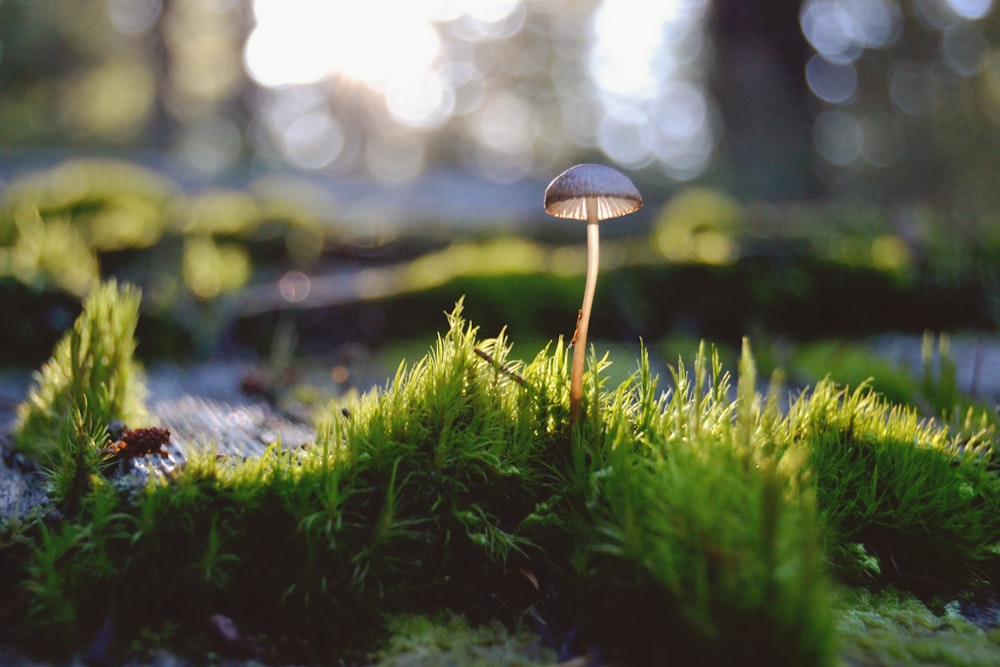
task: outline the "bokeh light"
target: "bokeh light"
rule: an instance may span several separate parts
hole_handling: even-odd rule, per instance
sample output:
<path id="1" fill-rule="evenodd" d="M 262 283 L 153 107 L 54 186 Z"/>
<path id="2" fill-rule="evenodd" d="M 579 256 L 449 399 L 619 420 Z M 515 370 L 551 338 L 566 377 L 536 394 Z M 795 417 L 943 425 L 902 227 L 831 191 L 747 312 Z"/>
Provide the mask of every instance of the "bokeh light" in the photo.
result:
<path id="1" fill-rule="evenodd" d="M 527 49 L 494 61 L 484 61 L 476 46 L 512 37 L 524 26 L 526 11 L 523 0 L 480 0 L 468 3 L 449 0 L 381 1 L 362 3 L 330 3 L 323 0 L 253 0 L 255 25 L 245 44 L 244 59 L 248 75 L 266 91 L 260 111 L 263 129 L 284 159 L 305 170 L 332 167 L 345 170 L 361 165 L 377 179 L 398 183 L 419 175 L 426 165 L 427 134 L 443 128 L 457 118 L 467 116 L 466 135 L 478 144 L 473 161 L 496 180 L 510 180 L 510 169 L 488 167 L 493 160 L 516 166 L 517 177 L 529 170 L 538 128 L 531 105 L 514 92 L 487 84 L 483 67 L 494 67 L 521 76 L 541 70 L 545 56 Z M 350 137 L 360 137 L 360 144 L 355 151 Z"/>
<path id="2" fill-rule="evenodd" d="M 345 142 L 344 132 L 339 122 L 326 111 L 318 109 L 303 114 L 295 118 L 281 134 L 281 148 L 287 159 L 295 166 L 309 170 L 319 169 L 327 166 L 335 161 L 343 149 Z"/>
<path id="3" fill-rule="evenodd" d="M 418 2 L 392 2 L 373 0 L 366 2 L 328 2 L 324 0 L 253 0 L 253 10 L 256 26 L 247 39 L 244 55 L 248 73 L 259 84 L 270 87 L 315 83 L 336 73 L 381 90 L 394 78 L 405 77 L 427 69 L 437 57 L 440 47 L 440 39 L 429 17 L 427 4 Z"/>
<path id="4" fill-rule="evenodd" d="M 613 161 L 631 169 L 655 164 L 673 178 L 692 178 L 703 171 L 717 142 L 718 124 L 702 78 L 703 33 L 709 0 L 672 0 L 650 8 L 643 1 L 605 0 L 585 23 L 553 18 L 563 6 L 562 0 L 479 0 L 464 3 L 451 0 L 378 1 L 365 3 L 330 3 L 323 0 L 253 0 L 254 25 L 243 50 L 247 75 L 267 93 L 260 109 L 262 128 L 283 158 L 303 169 L 366 167 L 371 174 L 398 182 L 404 174 L 417 175 L 411 166 L 425 163 L 426 141 L 408 138 L 401 164 L 389 165 L 385 136 L 402 136 L 385 128 L 389 124 L 422 134 L 455 127 L 472 146 L 455 146 L 454 153 L 490 179 L 506 183 L 530 173 L 536 164 L 548 165 L 559 156 L 560 148 L 541 157 L 540 146 L 552 149 L 567 141 L 598 148 Z M 578 38 L 574 30 L 593 32 L 584 71 L 558 50 L 561 40 Z M 307 90 L 316 91 L 331 115 L 325 124 L 340 130 L 328 135 L 320 130 Z M 308 114 L 318 147 L 304 160 L 303 128 L 294 118 Z M 362 136 L 361 161 L 337 153 L 342 137 Z M 542 24 L 528 23 L 529 11 L 551 18 L 554 34 L 546 35 Z M 560 93 L 550 113 L 542 104 L 547 84 Z"/>
<path id="5" fill-rule="evenodd" d="M 180 152 L 189 164 L 198 170 L 208 174 L 216 174 L 231 166 L 238 158 L 242 142 L 242 135 L 235 123 L 223 117 L 210 115 L 193 121 L 185 127 L 181 141 Z"/>
<path id="6" fill-rule="evenodd" d="M 455 105 L 454 91 L 447 81 L 438 73 L 429 71 L 416 73 L 412 78 L 394 80 L 386 87 L 385 96 L 388 110 L 396 121 L 412 127 L 429 129 L 440 126 L 451 116 Z"/>
<path id="7" fill-rule="evenodd" d="M 896 107 L 912 118 L 921 118 L 930 115 L 937 105 L 938 91 L 937 79 L 929 68 L 923 64 L 907 61 L 900 61 L 893 66 L 889 74 L 889 88 L 890 98 Z"/>
<path id="8" fill-rule="evenodd" d="M 960 15 L 954 11 L 947 0 L 913 0 L 913 6 L 921 23 L 934 30 L 945 30 L 958 24 L 962 19 Z"/>
<path id="9" fill-rule="evenodd" d="M 291 303 L 297 303 L 302 301 L 308 297 L 311 289 L 311 280 L 306 274 L 300 271 L 294 270 L 285 273 L 280 279 L 278 284 L 281 297 Z"/>
<path id="10" fill-rule="evenodd" d="M 804 35 L 813 48 L 830 62 L 841 63 L 852 62 L 858 58 L 864 49 L 876 49 L 888 47 L 898 38 L 902 28 L 902 12 L 893 0 L 805 0 L 800 16 L 800 24 Z"/>
<path id="11" fill-rule="evenodd" d="M 412 179 L 419 175 L 425 166 L 426 152 L 424 141 L 420 136 L 408 133 L 387 132 L 379 134 L 374 134 L 368 138 L 365 148 L 364 160 L 370 174 L 382 181 L 392 183 L 401 183 Z"/>
<path id="12" fill-rule="evenodd" d="M 152 72 L 142 65 L 126 62 L 110 62 L 82 72 L 65 84 L 62 111 L 64 118 L 72 125 L 114 143 L 126 142 L 143 127 L 153 109 L 156 82 Z"/>
<path id="13" fill-rule="evenodd" d="M 864 135 L 862 126 L 852 114 L 842 111 L 831 110 L 821 113 L 816 119 L 813 130 L 813 138 L 816 149 L 823 158 L 832 164 L 843 166 L 851 163 L 860 157 L 862 149 Z"/>
<path id="14" fill-rule="evenodd" d="M 861 150 L 862 156 L 868 164 L 878 167 L 890 166 L 902 157 L 906 143 L 905 131 L 901 122 L 893 114 L 881 112 L 868 115 L 861 120 L 863 143 Z"/>
<path id="15" fill-rule="evenodd" d="M 941 44 L 941 53 L 944 64 L 954 73 L 964 77 L 976 75 L 985 67 L 991 48 L 989 41 L 986 37 L 975 25 L 967 24 L 959 24 L 943 32 Z"/>
<path id="16" fill-rule="evenodd" d="M 14 29 L 0 30 L 0 133 L 10 145 L 56 144 L 67 139 L 87 148 L 105 144 L 161 152 L 196 174 L 214 177 L 231 170 L 285 168 L 403 183 L 440 167 L 455 168 L 501 183 L 547 176 L 574 159 L 604 160 L 647 177 L 679 181 L 726 174 L 748 151 L 750 134 L 774 147 L 775 166 L 754 172 L 777 189 L 798 187 L 797 196 L 813 196 L 838 176 L 801 147 L 848 169 L 908 164 L 909 151 L 930 163 L 961 159 L 961 126 L 980 133 L 1000 122 L 1000 93 L 994 0 L 800 0 L 787 8 L 738 7 L 705 0 L 592 0 L 370 0 L 355 3 L 313 0 L 83 0 L 44 7 L 38 3 L 2 3 Z M 762 139 L 774 114 L 773 134 Z M 837 148 L 836 135 L 849 140 Z"/>
<path id="17" fill-rule="evenodd" d="M 817 97 L 826 102 L 836 104 L 847 102 L 854 96 L 858 83 L 857 72 L 852 62 L 838 63 L 829 61 L 819 53 L 810 58 L 806 66 L 806 79 L 811 90 Z"/>
<path id="18" fill-rule="evenodd" d="M 708 0 L 672 0 L 651 5 L 641 0 L 604 0 L 593 17 L 594 42 L 588 66 L 602 109 L 596 140 L 601 150 L 615 161 L 629 168 L 643 167 L 656 162 L 672 179 L 685 180 L 697 176 L 706 166 L 716 140 L 716 129 L 711 121 L 711 104 L 704 89 L 699 58 L 701 47 L 699 39 L 708 9 Z"/>
<path id="19" fill-rule="evenodd" d="M 946 0 L 948 7 L 958 15 L 965 19 L 974 20 L 985 17 L 990 11 L 993 5 L 993 0 Z"/>
<path id="20" fill-rule="evenodd" d="M 151 29 L 159 18 L 162 10 L 162 0 L 108 0 L 106 9 L 108 17 L 115 29 L 124 34 L 131 35 L 138 35 Z"/>
<path id="21" fill-rule="evenodd" d="M 912 0 L 905 15 L 898 0 L 804 0 L 800 14 L 800 28 L 815 53 L 806 64 L 805 77 L 813 96 L 830 106 L 814 120 L 813 140 L 819 155 L 829 163 L 843 167 L 862 163 L 881 168 L 898 162 L 908 148 L 929 149 L 929 133 L 915 133 L 907 142 L 908 126 L 928 126 L 939 122 L 955 124 L 956 117 L 967 112 L 963 79 L 978 79 L 979 104 L 987 118 L 998 116 L 991 85 L 994 48 L 984 19 L 993 9 L 993 0 Z M 902 47 L 891 53 L 899 40 L 904 40 Z M 871 84 L 882 79 L 884 88 Z"/>

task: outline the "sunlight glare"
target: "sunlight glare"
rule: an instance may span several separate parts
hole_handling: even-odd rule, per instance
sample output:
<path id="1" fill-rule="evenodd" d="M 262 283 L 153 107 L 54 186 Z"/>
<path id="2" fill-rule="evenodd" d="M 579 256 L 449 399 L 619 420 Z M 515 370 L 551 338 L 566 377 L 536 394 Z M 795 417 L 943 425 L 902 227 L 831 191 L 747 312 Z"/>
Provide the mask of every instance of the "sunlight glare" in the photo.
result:
<path id="1" fill-rule="evenodd" d="M 661 169 L 674 179 L 694 178 L 706 165 L 715 142 L 708 101 L 698 79 L 698 53 L 691 53 L 700 44 L 696 37 L 701 29 L 708 9 L 708 0 L 666 0 L 653 6 L 643 0 L 603 0 L 593 18 L 594 44 L 588 67 L 602 107 L 603 117 L 598 123 L 596 141 L 601 150 L 615 161 L 630 168 L 641 168 L 657 160 Z"/>
<path id="2" fill-rule="evenodd" d="M 356 154 L 348 145 L 354 132 L 350 113 L 370 114 L 370 98 L 358 86 L 382 98 L 382 117 L 395 122 L 380 139 L 365 138 L 364 160 L 370 172 L 392 181 L 407 180 L 427 159 L 425 137 L 415 136 L 402 152 L 388 149 L 411 128 L 426 133 L 443 127 L 451 120 L 464 116 L 466 131 L 480 145 L 475 160 L 489 177 L 505 181 L 524 175 L 536 158 L 536 145 L 543 134 L 534 106 L 513 88 L 485 81 L 479 56 L 492 50 L 474 51 L 480 43 L 510 39 L 524 27 L 531 11 L 545 11 L 542 0 L 532 5 L 523 0 L 251 0 L 255 24 L 243 48 L 247 75 L 275 98 L 300 98 L 296 91 L 309 88 L 319 93 L 319 106 L 336 107 L 317 115 L 295 105 L 272 105 L 275 117 L 265 117 L 265 124 L 284 157 L 305 168 L 344 167 Z M 589 78 L 578 83 L 583 98 L 597 99 L 598 109 L 575 114 L 583 128 L 571 131 L 625 166 L 641 167 L 655 162 L 672 177 L 692 178 L 704 168 L 717 141 L 712 102 L 703 85 L 703 33 L 710 0 L 664 0 L 651 6 L 646 0 L 602 0 L 592 17 L 593 45 L 587 63 Z M 546 48 L 508 58 L 501 68 L 513 81 L 531 77 L 551 63 Z M 348 96 L 358 92 L 354 109 Z"/>
<path id="3" fill-rule="evenodd" d="M 633 97 L 648 96 L 656 90 L 656 83 L 660 76 L 658 56 L 662 49 L 664 26 L 681 11 L 683 2 L 674 0 L 661 3 L 655 12 L 642 0 L 620 2 L 602 2 L 594 17 L 595 45 L 591 55 L 591 73 L 599 88 L 609 94 Z M 642 21 L 633 20 L 638 16 L 644 16 Z"/>
<path id="4" fill-rule="evenodd" d="M 506 19 L 517 7 L 519 0 L 479 0 L 478 2 L 470 3 L 466 12 L 472 19 L 485 23 L 497 23 Z"/>
<path id="5" fill-rule="evenodd" d="M 973 20 L 983 18 L 990 13 L 993 4 L 993 0 L 946 0 L 947 4 L 951 10 L 963 18 Z"/>
<path id="6" fill-rule="evenodd" d="M 424 71 L 409 77 L 393 79 L 386 88 L 385 93 L 387 108 L 394 118 L 402 124 L 415 127 L 430 128 L 442 125 L 452 114 L 455 104 L 454 90 L 437 73 L 430 71 Z"/>
<path id="7" fill-rule="evenodd" d="M 254 0 L 253 6 L 256 26 L 247 40 L 244 54 L 247 71 L 254 80 L 267 88 L 316 83 L 336 73 L 357 80 L 381 92 L 391 79 L 425 70 L 433 64 L 440 50 L 440 38 L 429 15 L 434 8 L 431 4 L 418 2 L 395 2 L 391 0 L 369 0 L 365 2 L 331 2 L 327 0 Z"/>

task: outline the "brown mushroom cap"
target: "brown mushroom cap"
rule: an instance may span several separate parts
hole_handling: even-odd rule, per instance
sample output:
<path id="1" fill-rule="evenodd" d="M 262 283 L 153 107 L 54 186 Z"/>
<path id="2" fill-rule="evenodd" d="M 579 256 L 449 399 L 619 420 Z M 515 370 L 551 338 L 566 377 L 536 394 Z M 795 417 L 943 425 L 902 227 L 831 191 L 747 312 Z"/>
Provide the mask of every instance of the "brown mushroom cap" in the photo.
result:
<path id="1" fill-rule="evenodd" d="M 632 181 L 615 169 L 600 164 L 579 164 L 568 169 L 554 179 L 545 190 L 544 207 L 547 213 L 556 217 L 583 220 L 588 220 L 587 200 L 591 198 L 596 200 L 598 221 L 621 216 L 637 211 L 643 204 L 640 193 Z"/>

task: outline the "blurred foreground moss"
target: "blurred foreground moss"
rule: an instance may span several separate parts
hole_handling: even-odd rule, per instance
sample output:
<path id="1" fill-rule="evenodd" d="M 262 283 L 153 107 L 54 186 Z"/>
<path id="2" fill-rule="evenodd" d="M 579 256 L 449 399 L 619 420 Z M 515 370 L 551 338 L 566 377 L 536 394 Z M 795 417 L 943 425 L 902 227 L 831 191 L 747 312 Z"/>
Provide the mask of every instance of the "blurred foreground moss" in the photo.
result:
<path id="1" fill-rule="evenodd" d="M 585 261 L 582 247 L 564 239 L 492 238 L 489 225 L 470 225 L 446 248 L 428 227 L 390 218 L 355 226 L 338 217 L 341 210 L 325 190 L 302 180 L 262 178 L 237 189 L 188 190 L 163 173 L 124 161 L 77 159 L 16 178 L 4 187 L 0 204 L 0 296 L 15 313 L 0 328 L 9 341 L 0 358 L 36 362 L 49 348 L 37 351 L 37 316 L 24 302 L 45 304 L 68 294 L 79 298 L 108 276 L 144 286 L 144 352 L 165 356 L 210 354 L 235 331 L 237 342 L 264 350 L 272 313 L 292 311 L 308 325 L 311 317 L 348 326 L 359 307 L 385 312 L 387 325 L 375 331 L 342 331 L 364 345 L 432 333 L 438 326 L 432 314 L 451 307 L 455 294 L 466 294 L 477 322 L 493 330 L 507 324 L 519 335 L 551 337 L 572 321 Z M 608 237 L 602 245 L 603 272 L 594 320 L 595 335 L 635 340 L 687 335 L 737 345 L 743 333 L 782 335 L 798 340 L 901 331 L 995 328 L 992 288 L 1000 255 L 993 231 L 987 239 L 942 233 L 942 223 L 923 211 L 909 228 L 874 206 L 742 204 L 718 191 L 692 188 L 665 202 L 646 234 Z M 313 287 L 308 298 L 279 281 L 290 274 Z M 58 326 L 41 322 L 49 344 Z M 303 340 L 329 340 L 325 329 Z M 260 295 L 273 292 L 274 300 L 262 308 Z"/>
<path id="2" fill-rule="evenodd" d="M 616 387 L 606 387 L 606 362 L 592 356 L 586 384 L 586 418 L 574 430 L 568 426 L 567 353 L 560 339 L 528 361 L 517 360 L 504 333 L 483 340 L 458 305 L 448 317 L 449 329 L 422 359 L 401 365 L 388 385 L 351 402 L 330 404 L 311 447 L 289 452 L 276 443 L 260 460 L 221 460 L 211 452 L 192 452 L 184 466 L 136 490 L 105 475 L 92 451 L 105 443 L 91 431 L 74 441 L 73 470 L 52 469 L 53 485 L 65 474 L 82 481 L 78 502 L 17 532 L 31 553 L 19 563 L 22 598 L 31 613 L 2 632 L 30 644 L 60 638 L 64 650 L 79 647 L 98 635 L 109 617 L 126 639 L 168 624 L 196 634 L 213 613 L 239 618 L 249 632 L 307 636 L 316 659 L 372 647 L 393 628 L 390 619 L 449 610 L 477 625 L 491 619 L 540 633 L 553 646 L 580 656 L 593 648 L 624 664 L 661 664 L 670 655 L 692 656 L 701 664 L 732 664 L 737 659 L 789 666 L 833 664 L 836 638 L 828 562 L 840 572 L 856 573 L 854 555 L 863 553 L 868 583 L 946 580 L 958 587 L 980 584 L 996 567 L 1000 487 L 983 434 L 959 440 L 935 420 L 921 421 L 913 409 L 887 404 L 864 386 L 850 391 L 825 382 L 793 399 L 787 413 L 779 409 L 778 390 L 759 395 L 753 358 L 745 341 L 735 388 L 716 354 L 699 348 L 690 371 L 680 362 L 666 391 L 660 389 L 643 352 L 635 375 Z M 116 368 L 129 368 L 135 294 L 111 285 L 87 303 L 74 331 L 57 348 L 51 368 L 71 349 L 84 378 L 117 386 L 115 379 L 85 374 L 104 357 L 86 357 L 104 348 L 72 341 L 117 340 Z M 38 391 L 32 401 L 59 435 L 79 427 L 77 414 L 51 411 L 58 399 Z"/>

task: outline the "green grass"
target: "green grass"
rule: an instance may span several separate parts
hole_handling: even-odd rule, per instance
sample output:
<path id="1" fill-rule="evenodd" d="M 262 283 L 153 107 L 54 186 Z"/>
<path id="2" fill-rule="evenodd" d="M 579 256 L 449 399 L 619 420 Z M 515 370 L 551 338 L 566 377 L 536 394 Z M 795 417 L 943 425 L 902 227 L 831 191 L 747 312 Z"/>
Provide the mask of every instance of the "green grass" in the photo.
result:
<path id="1" fill-rule="evenodd" d="M 634 374 L 616 385 L 609 384 L 608 361 L 592 353 L 585 385 L 585 418 L 569 426 L 567 349 L 558 339 L 527 360 L 519 360 L 503 331 L 487 339 L 464 316 L 461 301 L 448 316 L 448 328 L 421 359 L 400 365 L 386 386 L 322 410 L 315 444 L 287 452 L 277 443 L 257 461 L 220 460 L 211 452 L 192 454 L 183 468 L 138 490 L 121 487 L 91 455 L 101 434 L 87 429 L 115 412 L 54 411 L 60 393 L 36 388 L 26 405 L 49 419 L 28 438 L 65 465 L 79 502 L 18 534 L 30 553 L 20 564 L 22 587 L 31 613 L 19 632 L 71 649 L 90 642 L 110 617 L 124 639 L 172 627 L 171 634 L 197 634 L 211 614 L 231 615 L 247 633 L 309 637 L 316 658 L 398 647 L 409 633 L 443 652 L 462 651 L 415 622 L 445 611 L 486 633 L 476 647 L 492 642 L 488 622 L 500 621 L 514 633 L 537 630 L 579 655 L 592 648 L 625 664 L 659 664 L 672 655 L 695 656 L 700 664 L 732 664 L 736 659 L 787 665 L 833 665 L 839 623 L 831 605 L 834 577 L 868 584 L 981 583 L 996 569 L 1000 488 L 991 467 L 991 431 L 956 434 L 944 423 L 922 419 L 914 409 L 889 403 L 865 385 L 851 389 L 824 380 L 782 409 L 780 386 L 760 395 L 750 342 L 744 340 L 734 381 L 715 352 L 700 346 L 688 368 L 680 358 L 667 386 L 661 388 L 642 351 Z M 88 302 L 66 344 L 59 343 L 50 365 L 92 375 L 71 381 L 76 396 L 88 382 L 104 382 L 86 353 L 113 347 L 83 346 L 82 340 L 129 341 L 135 294 L 112 285 Z M 38 387 L 56 386 L 60 372 L 43 371 Z M 124 351 L 115 368 L 133 368 Z"/>

